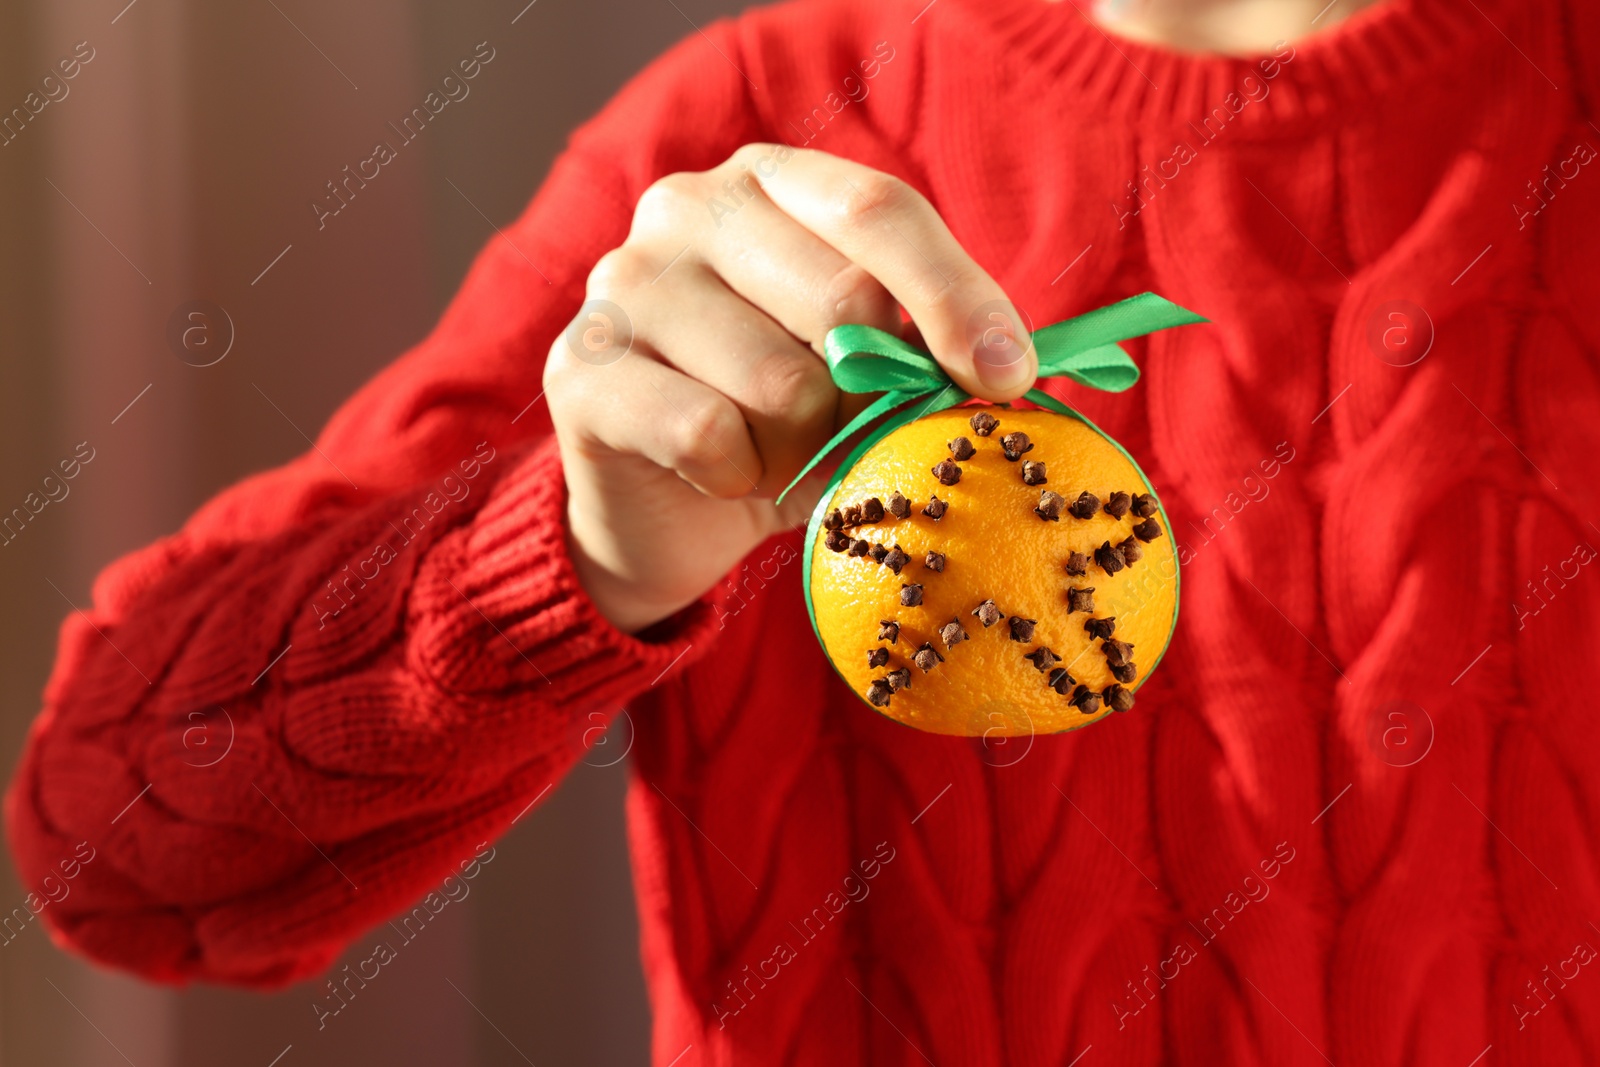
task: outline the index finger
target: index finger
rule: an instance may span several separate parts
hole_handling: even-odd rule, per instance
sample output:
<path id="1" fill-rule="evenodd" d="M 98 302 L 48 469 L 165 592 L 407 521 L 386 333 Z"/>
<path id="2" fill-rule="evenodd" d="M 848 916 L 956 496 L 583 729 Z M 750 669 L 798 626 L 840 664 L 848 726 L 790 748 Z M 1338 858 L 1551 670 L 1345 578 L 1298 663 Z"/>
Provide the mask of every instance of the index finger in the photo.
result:
<path id="1" fill-rule="evenodd" d="M 993 401 L 1014 400 L 1032 387 L 1037 374 L 1037 359 L 1020 316 L 999 285 L 964 250 L 931 204 L 908 183 L 865 165 L 817 151 L 778 145 L 751 145 L 734 157 L 749 153 L 754 178 L 776 206 L 874 276 L 910 314 L 930 352 L 962 390 Z"/>

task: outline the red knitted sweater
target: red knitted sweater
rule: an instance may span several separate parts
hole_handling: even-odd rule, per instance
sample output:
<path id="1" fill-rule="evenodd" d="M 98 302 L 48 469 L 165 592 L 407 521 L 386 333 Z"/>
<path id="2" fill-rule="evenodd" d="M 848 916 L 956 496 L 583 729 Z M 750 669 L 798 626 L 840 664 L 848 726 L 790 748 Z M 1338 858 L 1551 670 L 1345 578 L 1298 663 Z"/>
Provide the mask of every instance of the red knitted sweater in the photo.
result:
<path id="1" fill-rule="evenodd" d="M 821 1063 L 1366 1065 L 1578 1064 L 1600 1058 L 1600 862 L 1600 723 L 1593 691 L 1600 640 L 1600 468 L 1600 173 L 1593 173 L 1600 14 L 1549 0 L 1391 0 L 1263 60 L 1196 59 L 1107 38 L 1068 4 L 1029 0 L 804 0 L 705 28 L 651 67 L 575 138 L 522 218 L 486 248 L 437 330 L 344 405 L 306 456 L 230 488 L 172 536 L 107 568 L 90 612 L 65 621 L 58 660 L 6 811 L 23 876 L 40 887 L 88 843 L 68 897 L 42 914 L 68 946 L 146 977 L 266 986 L 317 975 L 343 948 L 457 871 L 573 765 L 596 726 L 626 703 L 637 732 L 629 820 L 659 1063 Z M 964 244 L 1040 325 L 1148 287 L 1214 320 L 1134 345 L 1144 382 L 1118 397 L 1051 385 L 1127 446 L 1162 490 L 1185 565 L 1185 609 L 1172 650 L 1130 714 L 1075 735 L 993 746 L 917 733 L 880 718 L 837 682 L 814 643 L 800 598 L 797 533 L 766 544 L 707 601 L 638 640 L 610 629 L 578 587 L 563 539 L 563 485 L 539 391 L 542 355 L 578 307 L 591 264 L 623 239 L 640 190 L 667 171 L 708 168 L 751 139 L 803 143 L 896 173 L 926 192 Z M 185 741 L 189 729 L 222 729 L 221 708 L 234 736 L 225 759 Z"/>

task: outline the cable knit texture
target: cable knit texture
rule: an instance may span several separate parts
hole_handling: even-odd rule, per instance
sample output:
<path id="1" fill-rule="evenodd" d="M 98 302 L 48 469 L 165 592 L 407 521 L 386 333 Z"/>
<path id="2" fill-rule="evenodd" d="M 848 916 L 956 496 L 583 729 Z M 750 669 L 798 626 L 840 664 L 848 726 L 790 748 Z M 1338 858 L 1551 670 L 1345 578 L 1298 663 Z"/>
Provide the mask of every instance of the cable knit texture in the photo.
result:
<path id="1" fill-rule="evenodd" d="M 626 702 L 637 731 L 629 820 L 659 1063 L 1034 1065 L 1155 1065 L 1578 1065 L 1600 1060 L 1600 862 L 1600 762 L 1593 688 L 1600 638 L 1600 470 L 1600 273 L 1595 72 L 1600 15 L 1547 0 L 1390 0 L 1263 61 L 1188 57 L 1105 37 L 1069 4 L 1027 0 L 803 0 L 706 27 L 654 64 L 578 134 L 523 217 L 486 248 L 436 332 L 343 406 L 307 456 L 227 490 L 175 535 L 108 568 L 87 617 L 73 616 L 7 808 L 12 847 L 32 883 L 87 840 L 98 854 L 45 919 L 74 950 L 152 978 L 271 986 L 310 976 L 506 827 L 580 756 L 594 724 Z M 901 175 L 931 198 L 962 242 L 1040 325 L 1149 287 L 1214 321 L 1133 344 L 1144 382 L 1118 397 L 1050 384 L 1128 446 L 1162 490 L 1185 563 L 1185 608 L 1172 651 L 1130 714 L 1076 735 L 994 745 L 919 734 L 882 719 L 841 688 L 812 639 L 799 591 L 798 534 L 773 541 L 690 612 L 634 640 L 607 627 L 577 585 L 562 535 L 563 488 L 539 388 L 542 355 L 577 309 L 590 265 L 625 236 L 633 202 L 661 174 L 708 168 L 751 139 L 803 143 Z M 184 730 L 232 721 L 232 750 L 210 767 Z"/>

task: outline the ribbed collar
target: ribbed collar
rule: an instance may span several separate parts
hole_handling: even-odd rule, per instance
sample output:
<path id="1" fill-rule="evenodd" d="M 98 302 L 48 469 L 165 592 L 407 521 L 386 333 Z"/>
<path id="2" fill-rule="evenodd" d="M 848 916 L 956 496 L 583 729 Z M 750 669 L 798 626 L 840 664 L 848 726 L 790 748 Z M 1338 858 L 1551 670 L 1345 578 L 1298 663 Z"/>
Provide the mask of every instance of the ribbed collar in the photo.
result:
<path id="1" fill-rule="evenodd" d="M 939 27 L 970 43 L 972 31 L 996 40 L 1018 79 L 1033 80 L 1037 91 L 1071 98 L 1076 106 L 1100 106 L 1108 117 L 1155 125 L 1185 122 L 1205 114 L 1241 88 L 1247 76 L 1260 77 L 1260 58 L 1183 53 L 1114 36 L 1097 26 L 1069 0 L 939 0 L 950 9 Z M 1269 95 L 1251 108 L 1257 129 L 1306 120 L 1389 94 L 1488 35 L 1498 36 L 1506 25 L 1508 0 L 1383 0 L 1324 31 L 1292 43 L 1293 57 L 1271 82 Z"/>

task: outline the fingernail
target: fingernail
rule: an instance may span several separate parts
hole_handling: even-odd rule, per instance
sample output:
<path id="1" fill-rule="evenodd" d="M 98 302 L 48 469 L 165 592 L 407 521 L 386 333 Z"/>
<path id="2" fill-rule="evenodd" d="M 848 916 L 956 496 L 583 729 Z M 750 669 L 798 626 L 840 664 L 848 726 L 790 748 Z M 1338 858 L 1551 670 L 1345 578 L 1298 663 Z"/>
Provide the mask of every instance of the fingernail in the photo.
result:
<path id="1" fill-rule="evenodd" d="M 987 388 L 999 391 L 1011 390 L 1027 380 L 1032 374 L 1027 357 L 1027 351 L 1008 330 L 992 329 L 984 332 L 975 348 L 974 354 L 975 372 L 979 381 Z"/>

